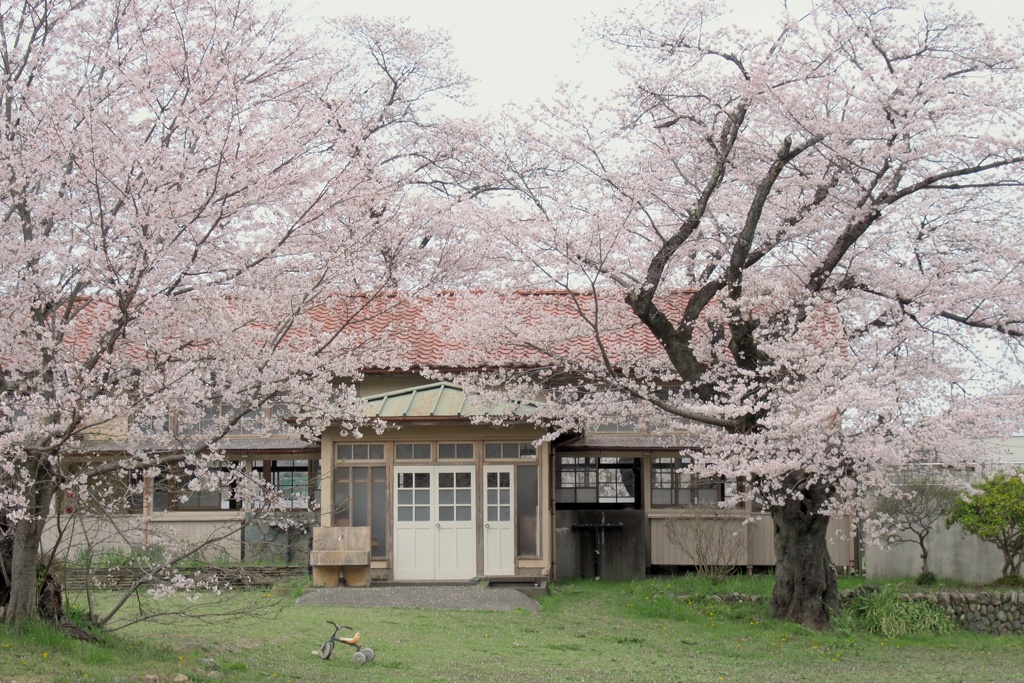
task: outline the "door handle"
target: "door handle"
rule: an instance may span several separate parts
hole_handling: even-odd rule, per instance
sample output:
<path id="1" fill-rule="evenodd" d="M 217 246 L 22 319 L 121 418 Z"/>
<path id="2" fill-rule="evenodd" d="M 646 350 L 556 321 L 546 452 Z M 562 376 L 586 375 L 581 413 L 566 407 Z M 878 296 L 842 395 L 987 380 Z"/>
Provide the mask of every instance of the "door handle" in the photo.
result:
<path id="1" fill-rule="evenodd" d="M 490 525 L 489 524 L 485 524 L 485 528 L 490 528 Z"/>
<path id="2" fill-rule="evenodd" d="M 440 528 L 441 525 L 438 522 L 435 526 L 438 528 Z"/>

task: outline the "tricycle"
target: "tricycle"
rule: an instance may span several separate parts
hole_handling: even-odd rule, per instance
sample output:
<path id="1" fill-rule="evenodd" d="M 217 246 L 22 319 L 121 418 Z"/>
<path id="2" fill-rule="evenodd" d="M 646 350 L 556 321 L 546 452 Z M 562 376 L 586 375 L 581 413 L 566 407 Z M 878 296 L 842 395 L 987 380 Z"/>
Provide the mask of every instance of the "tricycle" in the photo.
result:
<path id="1" fill-rule="evenodd" d="M 374 659 L 374 653 L 372 649 L 368 647 L 362 647 L 361 642 L 361 633 L 356 631 L 352 637 L 339 637 L 338 632 L 342 629 L 355 630 L 351 627 L 346 625 L 339 625 L 332 621 L 328 620 L 327 623 L 334 626 L 334 631 L 330 637 L 323 643 L 318 653 L 321 659 L 328 660 L 333 653 L 334 647 L 334 643 L 338 642 L 353 646 L 356 650 L 353 655 L 352 660 L 355 665 L 359 666 Z"/>

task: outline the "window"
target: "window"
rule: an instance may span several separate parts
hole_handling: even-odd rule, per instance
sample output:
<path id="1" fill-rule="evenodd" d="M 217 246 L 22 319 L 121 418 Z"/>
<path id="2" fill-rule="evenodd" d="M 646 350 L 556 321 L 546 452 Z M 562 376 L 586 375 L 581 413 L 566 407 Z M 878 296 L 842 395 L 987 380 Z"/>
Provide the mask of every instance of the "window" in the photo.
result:
<path id="1" fill-rule="evenodd" d="M 306 461 L 286 460 L 272 461 L 271 481 L 278 490 L 288 499 L 307 498 L 310 484 L 309 470 Z"/>
<path id="2" fill-rule="evenodd" d="M 356 444 L 338 444 L 336 449 L 337 463 L 343 463 L 351 461 L 384 461 L 384 444 L 378 443 L 375 444 L 360 443 Z"/>
<path id="3" fill-rule="evenodd" d="M 716 505 L 725 500 L 725 496 L 735 494 L 735 483 L 726 481 L 723 477 L 700 478 L 691 475 L 692 459 L 688 457 L 656 458 L 652 465 L 651 494 L 651 505 L 663 507 L 697 505 Z"/>
<path id="4" fill-rule="evenodd" d="M 596 428 L 591 431 L 602 433 L 633 433 L 640 431 L 634 423 L 630 422 L 622 422 L 611 421 L 598 424 Z"/>
<path id="5" fill-rule="evenodd" d="M 75 493 L 65 491 L 54 496 L 54 506 L 69 514 L 74 511 L 87 510 L 91 513 L 142 513 L 147 481 L 139 468 L 126 471 L 117 470 L 89 476 L 86 487 L 86 495 L 84 499 Z"/>
<path id="6" fill-rule="evenodd" d="M 273 485 L 284 496 L 286 508 L 294 509 L 313 509 L 320 503 L 319 469 L 319 461 L 314 459 L 308 460 L 258 460 L 254 462 L 254 469 L 257 475 Z"/>
<path id="7" fill-rule="evenodd" d="M 534 465 L 517 465 L 516 470 L 516 539 L 517 555 L 525 557 L 540 557 L 539 479 L 538 467 Z"/>
<path id="8" fill-rule="evenodd" d="M 639 472 L 638 464 L 635 458 L 613 458 L 603 457 L 598 459 L 598 503 L 634 503 L 636 499 L 636 482 Z"/>
<path id="9" fill-rule="evenodd" d="M 233 476 L 229 468 L 223 467 L 219 470 L 220 486 L 215 490 L 193 490 L 190 485 L 194 477 L 187 469 L 172 467 L 157 476 L 154 482 L 153 503 L 153 511 L 198 511 L 235 510 L 241 508 L 241 502 L 233 497 Z"/>
<path id="10" fill-rule="evenodd" d="M 395 456 L 396 460 L 410 460 L 427 461 L 431 460 L 431 443 L 397 443 L 395 446 Z"/>
<path id="11" fill-rule="evenodd" d="M 281 434 L 289 431 L 287 423 L 288 418 L 292 417 L 291 412 L 285 404 L 275 403 L 264 409 L 263 410 L 259 427 L 272 434 Z"/>
<path id="12" fill-rule="evenodd" d="M 367 526 L 371 528 L 371 557 L 376 558 L 385 558 L 388 552 L 387 539 L 387 489 L 386 468 L 382 465 L 353 465 L 334 467 L 334 508 L 332 515 L 334 526 Z M 383 449 L 381 445 L 381 459 L 383 459 Z M 372 454 L 372 448 L 366 454 Z"/>
<path id="13" fill-rule="evenodd" d="M 485 458 L 490 460 L 497 459 L 518 459 L 523 458 L 536 459 L 536 448 L 532 443 L 526 442 L 509 443 L 491 442 L 485 445 Z"/>
<path id="14" fill-rule="evenodd" d="M 228 422 L 236 418 L 239 408 L 214 400 L 202 407 L 201 411 L 191 415 L 175 415 L 173 420 L 176 427 L 176 433 L 180 436 L 188 436 L 218 434 L 226 427 Z M 282 433 L 285 427 L 286 407 L 280 404 L 252 408 L 234 423 L 226 433 L 230 436 L 245 436 Z"/>
<path id="15" fill-rule="evenodd" d="M 396 515 L 397 521 L 402 522 L 422 521 L 429 522 L 431 509 L 431 475 L 427 472 L 406 473 L 406 472 L 397 474 L 396 498 L 397 496 Z"/>
<path id="16" fill-rule="evenodd" d="M 474 460 L 474 448 L 472 443 L 438 443 L 438 460 Z"/>
<path id="17" fill-rule="evenodd" d="M 438 472 L 438 521 L 472 521 L 472 497 L 473 493 L 472 480 L 472 474 L 468 472 Z M 403 473 L 400 477 L 408 476 Z"/>
<path id="18" fill-rule="evenodd" d="M 203 406 L 197 417 L 192 418 L 178 417 L 178 433 L 182 435 L 203 435 L 219 433 L 226 426 L 226 422 L 232 418 L 235 411 L 231 406 L 224 405 L 219 401 L 213 401 Z M 226 433 L 235 435 L 244 433 L 243 424 L 252 423 L 252 417 L 238 422 Z"/>
<path id="19" fill-rule="evenodd" d="M 585 457 L 561 457 L 556 459 L 556 503 L 597 503 L 597 458 Z"/>
<path id="20" fill-rule="evenodd" d="M 633 505 L 637 502 L 636 491 L 636 483 L 639 473 L 639 461 L 635 458 L 607 457 L 562 457 L 556 459 L 556 502 L 564 504 L 602 504 Z"/>

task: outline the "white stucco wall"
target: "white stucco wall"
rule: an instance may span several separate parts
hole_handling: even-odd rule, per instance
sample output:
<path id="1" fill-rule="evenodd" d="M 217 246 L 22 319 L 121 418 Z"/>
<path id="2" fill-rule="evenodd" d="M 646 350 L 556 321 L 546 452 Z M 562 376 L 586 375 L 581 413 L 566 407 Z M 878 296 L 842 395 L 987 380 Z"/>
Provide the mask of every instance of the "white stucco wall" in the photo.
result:
<path id="1" fill-rule="evenodd" d="M 931 531 L 926 540 L 929 556 L 929 570 L 944 578 L 959 580 L 971 583 L 986 583 L 1001 577 L 1003 562 L 1002 554 L 993 544 L 982 541 L 975 536 L 964 533 L 958 524 L 948 530 L 941 521 Z M 865 550 L 866 573 L 869 578 L 895 578 L 916 576 L 921 570 L 920 549 L 916 542 L 880 547 L 871 543 Z M 1024 464 L 1024 434 L 1007 439 L 984 441 L 986 447 L 985 460 L 992 463 L 992 467 L 983 467 L 978 475 L 985 476 L 998 466 Z"/>
<path id="2" fill-rule="evenodd" d="M 941 521 L 937 528 L 932 530 L 925 541 L 929 552 L 929 570 L 941 577 L 973 583 L 988 583 L 1000 577 L 1003 564 L 1002 554 L 993 544 L 982 541 L 975 536 L 964 533 L 959 524 L 947 530 Z M 866 571 L 868 578 L 884 579 L 889 578 L 914 577 L 921 572 L 920 549 L 916 542 L 894 544 L 886 547 L 869 546 L 865 553 Z"/>
<path id="3" fill-rule="evenodd" d="M 1024 433 L 1005 439 L 991 439 L 984 442 L 987 446 L 988 454 L 988 458 L 995 462 L 1015 464 L 1024 466 Z"/>

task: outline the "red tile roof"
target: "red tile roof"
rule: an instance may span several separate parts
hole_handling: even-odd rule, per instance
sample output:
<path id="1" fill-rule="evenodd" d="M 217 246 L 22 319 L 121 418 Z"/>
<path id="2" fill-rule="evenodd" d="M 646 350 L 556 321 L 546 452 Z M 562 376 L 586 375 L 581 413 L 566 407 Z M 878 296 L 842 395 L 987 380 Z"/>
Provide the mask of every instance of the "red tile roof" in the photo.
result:
<path id="1" fill-rule="evenodd" d="M 469 291 L 414 294 L 393 293 L 382 295 L 338 294 L 311 309 L 290 333 L 291 343 L 300 346 L 311 343 L 308 338 L 337 335 L 337 348 L 351 351 L 367 371 L 425 368 L 460 370 L 490 367 L 541 367 L 564 364 L 579 367 L 600 361 L 602 349 L 614 365 L 645 363 L 651 370 L 670 369 L 662 346 L 626 305 L 619 290 L 609 290 L 607 295 L 582 294 L 559 291 L 478 292 Z M 113 314 L 113 307 L 95 300 L 82 300 L 86 309 L 77 318 L 71 341 L 84 352 L 90 338 L 100 332 L 99 318 Z M 678 319 L 691 293 L 679 291 L 658 298 L 659 307 L 671 318 Z M 833 320 L 826 318 L 812 328 L 819 336 L 812 343 L 838 336 Z M 705 331 L 699 327 L 694 342 L 699 346 L 709 343 Z M 201 326 L 189 334 L 202 336 Z M 127 352 L 137 356 L 138 347 Z M 704 315 L 716 315 L 711 308 Z M 259 322 L 249 318 L 249 326 Z"/>
<path id="2" fill-rule="evenodd" d="M 545 291 L 524 291 L 507 293 L 479 292 L 447 292 L 412 296 L 394 295 L 373 298 L 337 295 L 331 303 L 318 306 L 309 314 L 323 333 L 343 331 L 346 337 L 363 346 L 380 346 L 380 364 L 367 369 L 384 369 L 395 366 L 464 369 L 484 367 L 538 367 L 552 364 L 552 357 L 570 358 L 577 362 L 593 362 L 600 358 L 599 344 L 590 323 L 597 319 L 603 347 L 614 362 L 627 358 L 667 364 L 661 345 L 619 298 Z M 658 302 L 671 314 L 680 313 L 689 296 L 682 291 Z"/>

